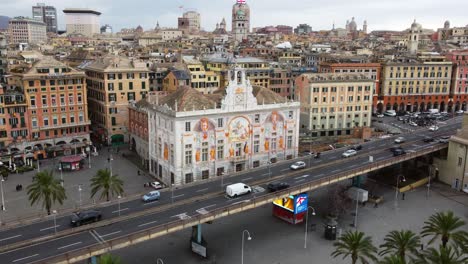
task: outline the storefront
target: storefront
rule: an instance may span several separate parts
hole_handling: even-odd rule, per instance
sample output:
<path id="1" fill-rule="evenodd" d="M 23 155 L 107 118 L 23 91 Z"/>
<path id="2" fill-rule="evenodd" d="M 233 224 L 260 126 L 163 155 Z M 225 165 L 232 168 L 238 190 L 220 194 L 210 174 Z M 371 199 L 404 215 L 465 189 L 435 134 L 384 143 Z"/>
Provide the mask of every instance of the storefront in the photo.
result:
<path id="1" fill-rule="evenodd" d="M 60 159 L 60 161 L 59 170 L 61 167 L 62 171 L 74 171 L 81 170 L 84 166 L 84 161 L 82 157 L 80 156 L 67 156 Z"/>

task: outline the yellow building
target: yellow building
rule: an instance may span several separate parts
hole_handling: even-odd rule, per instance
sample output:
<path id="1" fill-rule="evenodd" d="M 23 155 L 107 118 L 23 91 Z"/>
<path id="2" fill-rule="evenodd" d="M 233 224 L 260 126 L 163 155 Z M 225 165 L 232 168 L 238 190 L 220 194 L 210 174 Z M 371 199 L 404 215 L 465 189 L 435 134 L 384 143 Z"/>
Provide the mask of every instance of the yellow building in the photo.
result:
<path id="1" fill-rule="evenodd" d="M 89 94 L 88 98 L 90 111 L 89 116 L 92 123 L 96 139 L 106 143 L 118 144 L 128 141 L 128 108 L 129 102 L 139 101 L 146 96 L 149 90 L 149 70 L 143 61 L 135 60 L 124 57 L 114 56 L 108 56 L 97 60 L 85 67 Z"/>
<path id="2" fill-rule="evenodd" d="M 190 73 L 190 86 L 200 92 L 207 94 L 211 94 L 220 87 L 220 78 L 215 72 L 211 71 L 206 71 L 205 68 L 201 62 L 192 56 L 184 56 L 183 61 L 186 65 L 188 70 Z"/>
<path id="3" fill-rule="evenodd" d="M 431 54 L 426 54 L 422 53 L 418 58 L 403 62 L 387 62 L 382 64 L 381 84 L 379 100 L 377 107 L 379 112 L 392 109 L 398 111 L 424 112 L 428 109 L 436 108 L 442 111 L 452 111 L 453 107 L 450 92 L 452 72 L 452 62 L 446 61 L 444 57 Z"/>
<path id="4" fill-rule="evenodd" d="M 228 85 L 229 81 L 227 77 L 227 73 L 229 69 L 235 65 L 246 70 L 247 77 L 252 85 L 256 85 L 261 86 L 265 88 L 269 88 L 270 74 L 270 70 L 269 63 L 261 59 L 250 57 L 243 57 L 237 58 L 229 57 L 229 55 L 225 56 L 221 54 L 213 54 L 215 55 L 208 56 L 201 59 L 201 61 L 207 70 L 212 71 L 216 73 L 220 76 L 220 86 L 225 87 Z"/>
<path id="5" fill-rule="evenodd" d="M 372 97 L 375 87 L 375 81 L 364 74 L 346 74 L 328 73 L 326 74 L 303 74 L 296 78 L 296 94 L 299 98 L 301 103 L 301 116 L 300 118 L 301 128 L 311 132 L 313 136 L 331 136 L 350 135 L 355 127 L 365 127 L 370 126 L 372 105 Z"/>
<path id="6" fill-rule="evenodd" d="M 180 86 L 190 86 L 190 73 L 184 70 L 175 69 L 171 69 L 169 73 L 163 78 L 162 91 L 169 92 L 171 93 L 176 91 Z"/>

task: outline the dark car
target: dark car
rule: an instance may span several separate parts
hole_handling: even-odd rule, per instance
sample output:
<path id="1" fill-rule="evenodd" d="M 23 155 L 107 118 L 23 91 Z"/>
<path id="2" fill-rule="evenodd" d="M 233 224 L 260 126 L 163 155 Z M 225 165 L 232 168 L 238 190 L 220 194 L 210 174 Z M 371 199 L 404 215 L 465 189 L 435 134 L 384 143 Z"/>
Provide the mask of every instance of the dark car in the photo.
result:
<path id="1" fill-rule="evenodd" d="M 352 146 L 348 149 L 356 150 L 357 151 L 362 150 L 362 146 L 360 145 L 356 145 Z"/>
<path id="2" fill-rule="evenodd" d="M 425 138 L 424 136 L 423 142 L 428 143 L 433 142 L 436 140 L 432 137 L 430 137 L 426 136 Z"/>
<path id="3" fill-rule="evenodd" d="M 403 150 L 401 146 L 394 146 L 396 147 L 392 147 L 391 146 L 390 151 L 393 153 L 398 150 Z"/>
<path id="4" fill-rule="evenodd" d="M 442 136 L 439 138 L 439 142 L 442 143 L 448 143 L 448 142 L 450 138 L 450 136 Z"/>
<path id="5" fill-rule="evenodd" d="M 274 183 L 269 183 L 267 187 L 269 191 L 274 192 L 279 190 L 283 190 L 284 189 L 289 188 L 290 185 L 288 183 L 282 182 L 278 182 Z"/>
<path id="6" fill-rule="evenodd" d="M 87 210 L 85 211 L 77 212 L 72 214 L 71 219 L 71 225 L 77 227 L 81 225 L 99 221 L 102 217 L 101 212 L 96 210 Z"/>
<path id="7" fill-rule="evenodd" d="M 400 148 L 399 149 L 395 149 L 393 152 L 393 156 L 398 156 L 406 154 L 406 151 L 404 149 Z"/>

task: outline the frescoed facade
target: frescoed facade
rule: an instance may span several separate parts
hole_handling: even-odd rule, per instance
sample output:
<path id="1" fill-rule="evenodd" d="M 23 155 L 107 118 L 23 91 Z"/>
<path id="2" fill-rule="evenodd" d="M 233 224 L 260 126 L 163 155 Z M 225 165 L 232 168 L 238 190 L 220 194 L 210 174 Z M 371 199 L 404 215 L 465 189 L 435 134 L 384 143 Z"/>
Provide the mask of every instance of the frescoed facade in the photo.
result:
<path id="1" fill-rule="evenodd" d="M 268 89 L 251 85 L 243 70 L 237 69 L 229 71 L 229 84 L 226 89 L 212 95 L 205 95 L 188 87 L 182 87 L 173 93 L 160 99 L 156 105 L 149 110 L 149 138 L 150 172 L 169 184 L 181 185 L 197 181 L 267 165 L 278 160 L 296 158 L 298 149 L 299 125 L 299 103 L 280 96 Z"/>

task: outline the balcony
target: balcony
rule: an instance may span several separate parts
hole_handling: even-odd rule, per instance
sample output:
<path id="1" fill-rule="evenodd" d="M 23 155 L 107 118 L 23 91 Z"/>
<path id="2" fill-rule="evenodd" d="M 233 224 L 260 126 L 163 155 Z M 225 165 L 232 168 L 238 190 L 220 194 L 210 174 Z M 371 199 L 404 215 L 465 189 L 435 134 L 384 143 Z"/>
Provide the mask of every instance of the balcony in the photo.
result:
<path id="1" fill-rule="evenodd" d="M 246 155 L 240 155 L 242 156 L 237 156 L 231 157 L 231 161 L 234 163 L 243 162 L 248 160 L 248 156 Z"/>

